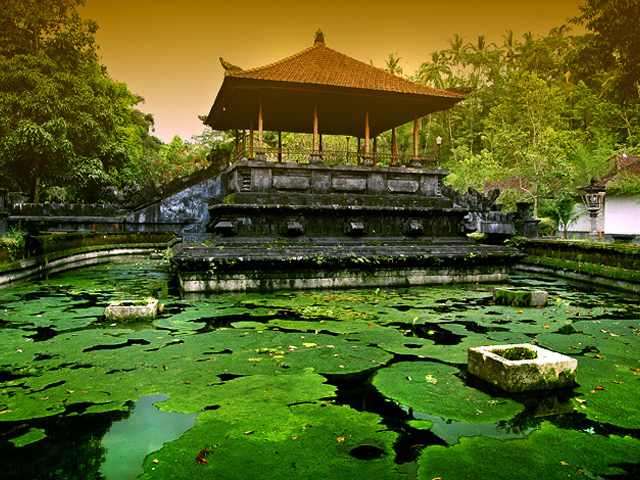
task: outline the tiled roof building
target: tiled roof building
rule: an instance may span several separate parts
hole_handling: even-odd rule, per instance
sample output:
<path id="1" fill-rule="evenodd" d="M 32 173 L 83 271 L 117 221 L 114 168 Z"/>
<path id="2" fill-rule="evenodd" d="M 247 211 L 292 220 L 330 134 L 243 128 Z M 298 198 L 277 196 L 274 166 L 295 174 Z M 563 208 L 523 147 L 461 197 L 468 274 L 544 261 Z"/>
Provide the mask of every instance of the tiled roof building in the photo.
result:
<path id="1" fill-rule="evenodd" d="M 264 130 L 310 133 L 314 132 L 314 116 L 319 133 L 349 135 L 364 138 L 369 134 L 373 136 L 433 112 L 450 108 L 465 97 L 462 93 L 432 88 L 412 81 L 350 57 L 326 46 L 323 34 L 319 30 L 312 47 L 268 65 L 244 70 L 221 59 L 225 72 L 223 84 L 204 123 L 217 130 L 244 129 L 255 127 L 264 120 Z"/>

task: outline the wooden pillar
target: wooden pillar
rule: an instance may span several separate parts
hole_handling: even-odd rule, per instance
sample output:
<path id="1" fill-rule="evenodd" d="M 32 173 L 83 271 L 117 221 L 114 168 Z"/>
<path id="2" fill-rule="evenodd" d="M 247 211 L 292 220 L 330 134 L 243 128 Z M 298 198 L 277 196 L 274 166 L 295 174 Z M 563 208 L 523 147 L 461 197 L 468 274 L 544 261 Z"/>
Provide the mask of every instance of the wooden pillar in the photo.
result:
<path id="1" fill-rule="evenodd" d="M 379 137 L 375 136 L 373 140 L 373 165 L 376 166 L 377 164 L 377 138 Z"/>
<path id="2" fill-rule="evenodd" d="M 418 140 L 418 121 L 417 114 L 414 118 L 413 140 L 414 145 L 413 146 L 413 153 L 414 159 L 418 159 L 418 147 L 419 149 Z"/>
<path id="3" fill-rule="evenodd" d="M 395 128 L 392 129 L 391 146 L 391 154 L 392 152 L 391 164 L 394 165 L 396 164 L 397 154 L 397 148 L 396 133 Z"/>
<path id="4" fill-rule="evenodd" d="M 281 163 L 283 159 L 282 152 L 282 133 L 280 130 L 278 133 L 278 162 L 280 162 Z"/>
<path id="5" fill-rule="evenodd" d="M 249 141 L 249 157 L 250 159 L 254 159 L 254 134 L 253 121 L 254 120 L 250 119 Z"/>
<path id="6" fill-rule="evenodd" d="M 357 165 L 360 165 L 361 161 L 361 139 L 362 138 L 358 137 L 357 146 Z"/>
<path id="7" fill-rule="evenodd" d="M 318 124 L 318 117 L 317 108 L 318 107 L 314 106 L 313 131 L 313 151 L 310 158 L 310 162 L 318 164 L 322 162 L 322 156 L 320 153 L 319 135 Z"/>
<path id="8" fill-rule="evenodd" d="M 369 117 L 369 113 L 367 110 L 365 120 L 365 144 L 364 146 L 365 150 L 364 155 L 365 157 L 369 157 L 370 153 L 370 132 Z"/>
<path id="9" fill-rule="evenodd" d="M 234 157 L 234 161 L 238 159 L 239 151 L 239 132 L 236 128 L 235 133 L 235 142 Z"/>
<path id="10" fill-rule="evenodd" d="M 261 153 L 263 150 L 263 118 L 262 105 L 262 101 L 261 101 L 259 106 L 258 127 L 258 148 Z"/>
<path id="11" fill-rule="evenodd" d="M 318 120 L 317 109 L 318 108 L 314 107 L 313 129 L 313 149 L 314 153 L 318 151 L 319 150 L 318 145 Z"/>

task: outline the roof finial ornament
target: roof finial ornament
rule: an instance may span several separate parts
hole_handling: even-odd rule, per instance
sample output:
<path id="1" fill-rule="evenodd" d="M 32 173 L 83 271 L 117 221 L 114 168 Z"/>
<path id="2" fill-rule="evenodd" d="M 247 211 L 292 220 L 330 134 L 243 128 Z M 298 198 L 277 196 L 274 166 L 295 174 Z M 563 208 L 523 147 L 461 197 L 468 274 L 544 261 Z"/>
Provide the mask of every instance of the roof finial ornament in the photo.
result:
<path id="1" fill-rule="evenodd" d="M 324 34 L 320 28 L 319 28 L 315 34 L 314 44 L 318 44 L 323 45 L 325 44 L 325 39 Z"/>
<path id="2" fill-rule="evenodd" d="M 221 57 L 219 57 L 220 62 L 223 67 L 225 71 L 234 70 L 243 70 L 239 66 L 232 64 Z"/>

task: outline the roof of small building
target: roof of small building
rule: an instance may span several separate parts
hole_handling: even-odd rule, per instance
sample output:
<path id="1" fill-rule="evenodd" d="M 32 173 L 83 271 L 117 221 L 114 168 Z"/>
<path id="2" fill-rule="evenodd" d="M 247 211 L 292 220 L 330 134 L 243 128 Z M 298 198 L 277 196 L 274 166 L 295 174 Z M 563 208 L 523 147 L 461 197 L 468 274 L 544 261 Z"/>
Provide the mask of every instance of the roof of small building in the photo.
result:
<path id="1" fill-rule="evenodd" d="M 628 179 L 634 177 L 640 178 L 640 156 L 629 155 L 625 154 L 619 154 L 615 156 L 616 162 L 614 169 L 608 175 L 594 183 L 597 186 L 603 188 L 609 188 L 617 182 L 621 180 Z"/>
<path id="2" fill-rule="evenodd" d="M 326 46 L 322 32 L 318 30 L 313 46 L 281 60 L 259 67 L 245 70 L 220 58 L 225 71 L 224 81 L 210 112 L 203 122 L 218 130 L 247 129 L 251 121 L 257 126 L 258 105 L 263 104 L 265 130 L 303 132 L 311 133 L 313 110 L 317 107 L 321 133 L 353 135 L 364 137 L 364 112 L 370 112 L 371 135 L 375 136 L 381 132 L 436 111 L 447 109 L 466 97 L 463 93 L 429 87 L 352 58 Z"/>

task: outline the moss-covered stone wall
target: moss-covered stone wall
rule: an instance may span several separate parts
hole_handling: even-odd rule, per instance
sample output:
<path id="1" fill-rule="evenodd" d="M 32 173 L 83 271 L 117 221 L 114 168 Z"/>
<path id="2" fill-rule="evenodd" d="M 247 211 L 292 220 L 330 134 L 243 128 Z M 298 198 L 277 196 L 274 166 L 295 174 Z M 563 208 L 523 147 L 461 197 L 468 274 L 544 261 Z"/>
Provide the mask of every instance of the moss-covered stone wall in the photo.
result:
<path id="1" fill-rule="evenodd" d="M 110 258 L 153 253 L 166 247 L 177 237 L 173 234 L 161 233 L 124 233 L 117 234 L 93 233 L 75 233 L 71 234 L 46 235 L 31 237 L 27 236 L 24 248 L 17 250 L 8 242 L 0 242 L 0 287 L 13 284 L 28 279 L 72 269 L 107 262 Z"/>
<path id="2" fill-rule="evenodd" d="M 521 261 L 517 268 L 529 271 L 535 271 L 555 274 L 561 276 L 596 284 L 635 292 L 640 289 L 640 246 L 624 244 L 609 244 L 579 241 L 535 240 L 523 240 L 518 243 L 518 248 L 526 255 Z"/>
<path id="3" fill-rule="evenodd" d="M 160 244 L 169 242 L 177 236 L 171 233 L 100 233 L 78 232 L 77 233 L 53 234 L 26 236 L 25 248 L 18 252 L 11 248 L 10 242 L 0 242 L 0 264 L 5 264 L 17 260 L 31 258 L 42 255 L 65 251 L 72 251 L 89 247 L 117 246 L 143 244 Z"/>

